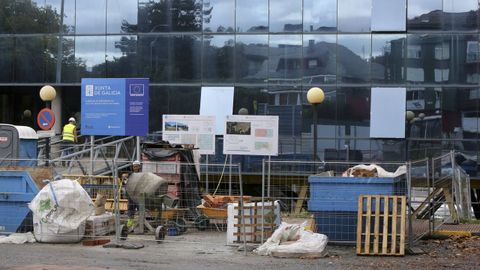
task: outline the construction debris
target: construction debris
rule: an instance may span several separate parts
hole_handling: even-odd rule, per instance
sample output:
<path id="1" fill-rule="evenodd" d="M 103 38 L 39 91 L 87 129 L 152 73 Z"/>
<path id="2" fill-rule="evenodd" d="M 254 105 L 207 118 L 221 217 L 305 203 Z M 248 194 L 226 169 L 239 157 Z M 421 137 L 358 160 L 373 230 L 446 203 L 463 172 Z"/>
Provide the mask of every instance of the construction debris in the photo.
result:
<path id="1" fill-rule="evenodd" d="M 406 174 L 406 166 L 404 165 L 398 167 L 396 171 L 392 173 L 387 171 L 381 167 L 375 164 L 366 165 L 362 164 L 361 165 L 357 165 L 346 170 L 342 175 L 344 177 L 397 177 Z"/>
<path id="2" fill-rule="evenodd" d="M 207 208 L 227 208 L 228 204 L 228 203 L 232 203 L 240 201 L 240 196 L 217 196 L 208 194 L 203 196 L 203 201 L 202 205 Z M 248 202 L 251 200 L 251 196 L 243 196 L 243 198 L 244 202 Z"/>

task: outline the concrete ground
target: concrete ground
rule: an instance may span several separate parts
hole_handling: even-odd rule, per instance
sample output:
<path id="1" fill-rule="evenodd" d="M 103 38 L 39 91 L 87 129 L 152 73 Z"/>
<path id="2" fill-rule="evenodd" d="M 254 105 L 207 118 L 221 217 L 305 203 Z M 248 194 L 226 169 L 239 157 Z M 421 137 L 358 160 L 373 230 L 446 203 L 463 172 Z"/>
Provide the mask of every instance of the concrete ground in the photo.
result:
<path id="1" fill-rule="evenodd" d="M 233 248 L 225 245 L 225 233 L 215 232 L 190 232 L 181 236 L 169 237 L 162 243 L 153 242 L 153 236 L 135 236 L 129 237 L 130 242 L 144 244 L 144 248 L 136 250 L 131 250 L 119 248 L 105 248 L 101 246 L 84 246 L 80 243 L 74 244 L 43 244 L 39 243 L 18 245 L 10 244 L 0 244 L 0 270 L 22 270 L 39 269 L 45 270 L 82 269 L 90 270 L 111 269 L 224 269 L 240 269 L 244 270 L 263 269 L 419 269 L 449 268 L 464 269 L 479 269 L 480 261 L 480 237 L 465 238 L 459 237 L 441 240 L 430 240 L 421 242 L 416 246 L 422 249 L 427 253 L 420 255 L 408 255 L 404 257 L 376 257 L 356 256 L 354 246 L 327 246 L 328 256 L 320 259 L 283 259 L 268 257 L 261 257 L 249 252 L 247 256 Z"/>

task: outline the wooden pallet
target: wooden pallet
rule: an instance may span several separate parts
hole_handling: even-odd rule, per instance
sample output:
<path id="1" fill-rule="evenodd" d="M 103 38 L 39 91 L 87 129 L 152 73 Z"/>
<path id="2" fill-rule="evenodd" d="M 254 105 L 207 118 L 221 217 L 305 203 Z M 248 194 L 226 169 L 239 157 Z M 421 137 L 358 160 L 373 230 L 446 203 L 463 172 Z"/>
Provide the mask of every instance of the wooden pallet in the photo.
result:
<path id="1" fill-rule="evenodd" d="M 275 213 L 275 209 L 276 207 L 274 201 L 265 201 L 265 203 L 270 203 L 270 205 L 263 205 L 264 212 L 263 219 L 264 219 L 262 232 L 262 209 L 261 202 L 252 202 L 248 205 L 241 206 L 240 204 L 234 208 L 239 213 L 233 217 L 238 220 L 238 224 L 233 224 L 237 231 L 233 233 L 236 238 L 235 243 L 243 243 L 244 235 L 248 239 L 246 243 L 260 243 L 263 238 L 263 242 L 272 235 L 275 229 L 276 224 L 275 223 L 276 218 Z M 242 209 L 244 218 L 245 224 L 242 223 Z M 268 214 L 264 213 L 268 211 Z"/>
<path id="2" fill-rule="evenodd" d="M 405 241 L 406 213 L 407 209 L 406 204 L 406 196 L 363 195 L 358 197 L 358 209 L 357 232 L 356 251 L 357 255 L 371 255 L 394 256 L 405 256 Z"/>

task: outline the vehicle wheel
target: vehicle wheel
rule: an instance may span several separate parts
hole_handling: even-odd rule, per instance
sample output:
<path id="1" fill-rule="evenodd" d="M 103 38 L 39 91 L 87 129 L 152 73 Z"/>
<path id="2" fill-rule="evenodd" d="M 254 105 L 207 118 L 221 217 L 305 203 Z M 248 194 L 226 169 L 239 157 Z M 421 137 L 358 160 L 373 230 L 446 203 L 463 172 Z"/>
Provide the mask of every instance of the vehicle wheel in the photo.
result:
<path id="1" fill-rule="evenodd" d="M 200 215 L 195 219 L 194 223 L 199 230 L 202 231 L 206 230 L 209 226 L 209 220 L 206 216 L 202 215 Z"/>
<path id="2" fill-rule="evenodd" d="M 160 241 L 165 239 L 166 231 L 166 227 L 162 226 L 158 226 L 155 231 L 155 240 Z"/>

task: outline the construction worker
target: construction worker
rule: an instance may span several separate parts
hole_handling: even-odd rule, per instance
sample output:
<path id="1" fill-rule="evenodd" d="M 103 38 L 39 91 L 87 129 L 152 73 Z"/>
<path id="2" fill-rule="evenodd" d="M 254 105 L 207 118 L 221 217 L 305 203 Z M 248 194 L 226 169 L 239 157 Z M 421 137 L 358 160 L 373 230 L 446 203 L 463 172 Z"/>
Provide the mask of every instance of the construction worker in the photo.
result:
<path id="1" fill-rule="evenodd" d="M 134 224 L 134 218 L 135 212 L 138 207 L 138 206 L 131 198 L 127 193 L 128 198 L 128 202 L 127 215 L 128 216 L 127 225 L 128 228 L 133 228 Z M 141 172 L 141 165 L 140 161 L 136 160 L 132 163 L 132 173 L 137 173 Z"/>
<path id="2" fill-rule="evenodd" d="M 77 141 L 76 121 L 74 117 L 70 117 L 68 121 L 70 122 L 64 126 L 63 129 L 62 135 L 63 155 L 65 156 L 73 153 L 74 146 Z"/>

